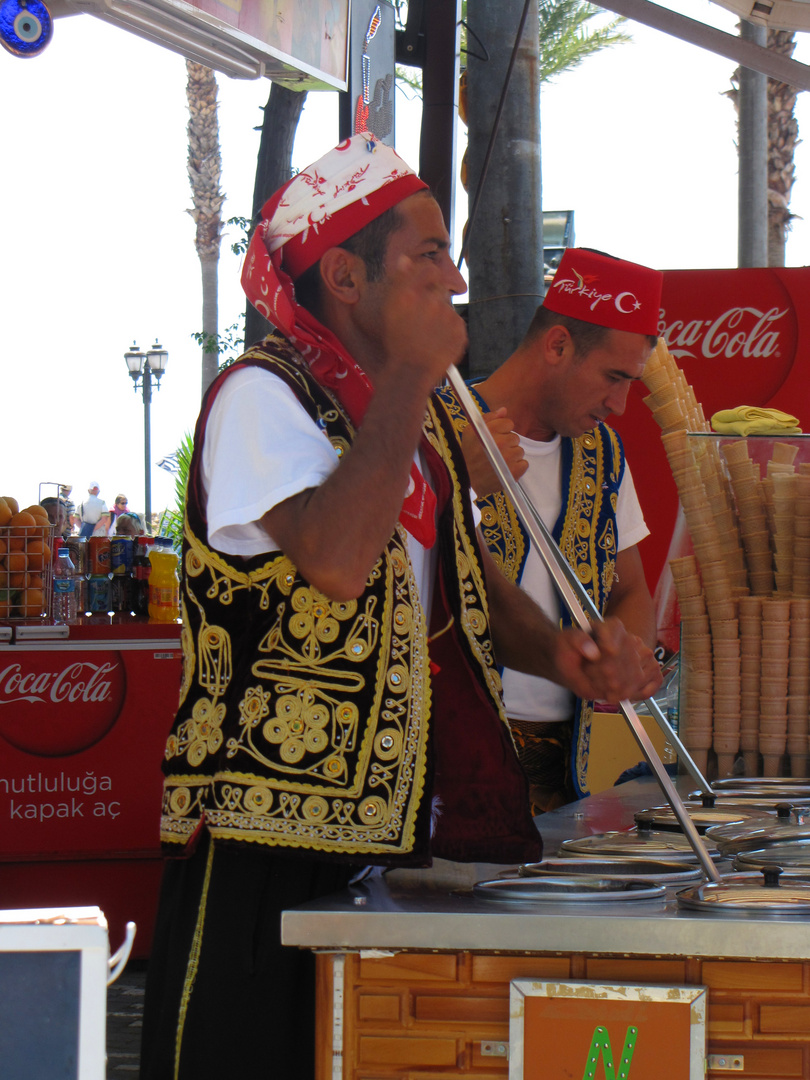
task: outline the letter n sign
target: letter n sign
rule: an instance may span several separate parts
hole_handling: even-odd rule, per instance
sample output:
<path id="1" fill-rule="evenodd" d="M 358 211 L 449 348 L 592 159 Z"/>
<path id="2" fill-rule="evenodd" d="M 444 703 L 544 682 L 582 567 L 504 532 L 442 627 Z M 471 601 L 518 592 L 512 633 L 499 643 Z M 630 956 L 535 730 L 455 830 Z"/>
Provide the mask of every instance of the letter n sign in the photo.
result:
<path id="1" fill-rule="evenodd" d="M 614 1067 L 613 1055 L 608 1028 L 599 1025 L 594 1031 L 587 1057 L 583 1074 L 582 1080 L 593 1080 L 597 1076 L 600 1054 L 604 1068 L 605 1080 L 629 1080 L 633 1053 L 638 1033 L 638 1028 L 634 1026 L 628 1027 L 621 1056 L 617 1067 Z"/>
<path id="2" fill-rule="evenodd" d="M 520 979 L 510 983 L 510 1049 L 509 1080 L 651 1080 L 705 1080 L 705 1020 L 707 991 L 704 986 L 608 985 L 592 982 L 555 982 Z"/>

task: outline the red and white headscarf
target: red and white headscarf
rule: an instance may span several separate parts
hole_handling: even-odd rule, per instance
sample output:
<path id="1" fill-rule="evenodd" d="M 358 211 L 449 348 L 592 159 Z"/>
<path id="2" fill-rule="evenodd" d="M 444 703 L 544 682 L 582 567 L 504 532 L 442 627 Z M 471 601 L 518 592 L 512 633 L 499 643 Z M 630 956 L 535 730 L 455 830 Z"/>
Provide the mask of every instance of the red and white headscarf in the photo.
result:
<path id="1" fill-rule="evenodd" d="M 338 246 L 380 215 L 409 196 L 428 187 L 394 151 L 367 132 L 352 136 L 295 176 L 266 202 L 247 251 L 241 279 L 244 291 L 254 307 L 292 342 L 308 363 L 316 379 L 338 399 L 358 428 L 374 392 L 370 380 L 334 335 L 295 301 L 294 281 L 330 248 Z M 399 521 L 423 545 L 431 547 L 435 539 L 435 496 L 415 464 Z"/>

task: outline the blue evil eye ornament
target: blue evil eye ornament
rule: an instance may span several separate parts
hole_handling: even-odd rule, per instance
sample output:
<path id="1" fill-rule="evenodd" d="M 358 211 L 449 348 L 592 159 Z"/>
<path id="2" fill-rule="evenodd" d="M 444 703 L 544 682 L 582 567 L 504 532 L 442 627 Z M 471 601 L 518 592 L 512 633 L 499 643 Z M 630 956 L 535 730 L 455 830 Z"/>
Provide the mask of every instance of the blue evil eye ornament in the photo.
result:
<path id="1" fill-rule="evenodd" d="M 42 52 L 51 40 L 53 29 L 52 18 L 45 4 L 39 0 L 0 0 L 0 45 L 15 55 L 21 57 L 35 56 Z"/>

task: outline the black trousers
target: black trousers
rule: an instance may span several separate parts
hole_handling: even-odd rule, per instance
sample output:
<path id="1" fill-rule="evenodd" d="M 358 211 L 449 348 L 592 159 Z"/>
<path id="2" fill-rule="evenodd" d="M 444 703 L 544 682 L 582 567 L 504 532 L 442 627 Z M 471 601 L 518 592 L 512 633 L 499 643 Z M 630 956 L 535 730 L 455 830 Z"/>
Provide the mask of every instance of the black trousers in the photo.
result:
<path id="1" fill-rule="evenodd" d="M 280 911 L 342 889 L 358 868 L 307 858 L 279 857 L 276 850 L 262 845 L 213 846 L 206 837 L 191 858 L 166 862 L 155 934 L 147 972 L 140 1075 L 143 1080 L 226 1080 L 247 1077 L 264 1080 L 312 1080 L 314 1073 L 315 962 L 310 951 L 280 945 Z"/>

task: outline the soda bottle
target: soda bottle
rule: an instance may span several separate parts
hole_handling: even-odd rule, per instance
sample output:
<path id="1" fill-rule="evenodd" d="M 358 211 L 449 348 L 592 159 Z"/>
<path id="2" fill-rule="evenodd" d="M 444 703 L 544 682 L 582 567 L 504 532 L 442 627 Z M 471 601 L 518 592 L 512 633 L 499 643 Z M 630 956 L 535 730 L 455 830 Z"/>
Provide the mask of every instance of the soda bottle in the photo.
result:
<path id="1" fill-rule="evenodd" d="M 149 621 L 164 622 L 174 621 L 180 617 L 179 593 L 178 557 L 174 551 L 171 539 L 167 537 L 156 537 L 149 558 L 151 565 L 149 580 Z"/>
<path id="2" fill-rule="evenodd" d="M 149 613 L 149 580 L 151 565 L 149 557 L 152 546 L 152 536 L 139 536 L 133 558 L 133 605 L 132 609 L 136 615 L 146 617 Z"/>
<path id="3" fill-rule="evenodd" d="M 53 622 L 57 624 L 71 624 L 77 621 L 78 606 L 75 569 L 70 557 L 69 549 L 63 544 L 59 549 L 56 563 L 53 569 Z"/>

